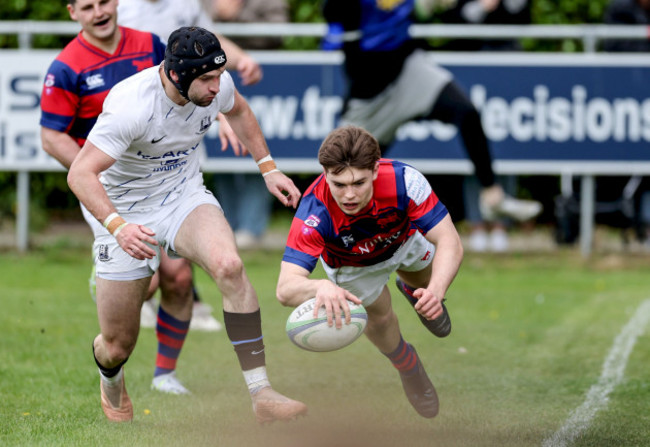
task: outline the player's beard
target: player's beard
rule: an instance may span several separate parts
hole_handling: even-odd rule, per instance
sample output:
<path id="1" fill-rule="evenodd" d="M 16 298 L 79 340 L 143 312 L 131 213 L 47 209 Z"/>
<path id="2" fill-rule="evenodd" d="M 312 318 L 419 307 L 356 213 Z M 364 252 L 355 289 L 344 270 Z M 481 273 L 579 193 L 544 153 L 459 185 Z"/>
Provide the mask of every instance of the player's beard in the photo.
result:
<path id="1" fill-rule="evenodd" d="M 189 98 L 191 102 L 198 106 L 202 107 L 206 107 L 210 105 L 214 100 L 215 96 L 209 96 L 197 97 L 194 95 L 190 95 Z"/>

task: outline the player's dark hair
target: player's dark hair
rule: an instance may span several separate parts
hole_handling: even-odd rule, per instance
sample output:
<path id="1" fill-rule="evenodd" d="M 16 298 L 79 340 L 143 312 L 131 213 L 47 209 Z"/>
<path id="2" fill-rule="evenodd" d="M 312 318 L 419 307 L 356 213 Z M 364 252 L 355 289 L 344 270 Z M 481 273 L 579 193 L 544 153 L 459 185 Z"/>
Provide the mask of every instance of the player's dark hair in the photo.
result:
<path id="1" fill-rule="evenodd" d="M 368 131 L 356 126 L 345 126 L 333 130 L 325 139 L 321 145 L 318 154 L 318 160 L 325 170 L 334 174 L 338 174 L 348 168 L 368 169 L 373 170 L 381 156 L 380 146 L 377 141 Z"/>

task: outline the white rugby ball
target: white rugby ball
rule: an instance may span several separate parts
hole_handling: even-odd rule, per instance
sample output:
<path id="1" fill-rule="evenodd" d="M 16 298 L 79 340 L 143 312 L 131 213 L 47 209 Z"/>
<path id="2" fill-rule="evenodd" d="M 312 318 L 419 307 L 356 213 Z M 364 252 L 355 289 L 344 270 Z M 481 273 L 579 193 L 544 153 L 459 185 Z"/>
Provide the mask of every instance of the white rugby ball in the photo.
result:
<path id="1" fill-rule="evenodd" d="M 325 308 L 321 306 L 318 311 L 318 317 L 314 319 L 313 312 L 316 299 L 312 298 L 306 301 L 292 311 L 288 318 L 286 325 L 286 331 L 291 341 L 299 347 L 306 350 L 316 352 L 325 352 L 337 350 L 349 345 L 362 335 L 367 323 L 367 313 L 363 306 L 348 301 L 351 317 L 349 325 L 344 322 L 341 328 L 337 329 L 335 324 L 328 326 Z M 344 318 L 344 312 L 341 317 Z"/>

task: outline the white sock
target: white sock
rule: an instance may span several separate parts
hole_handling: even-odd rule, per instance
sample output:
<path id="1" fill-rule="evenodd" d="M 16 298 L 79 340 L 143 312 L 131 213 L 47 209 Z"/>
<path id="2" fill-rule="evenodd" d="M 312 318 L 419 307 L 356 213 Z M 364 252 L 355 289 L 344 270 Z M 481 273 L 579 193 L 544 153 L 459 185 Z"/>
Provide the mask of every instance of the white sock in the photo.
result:
<path id="1" fill-rule="evenodd" d="M 99 371 L 101 379 L 105 385 L 110 386 L 114 386 L 118 385 L 121 381 L 123 376 L 123 368 L 121 368 L 119 372 L 114 376 L 109 378 L 103 375 L 100 369 Z"/>
<path id="2" fill-rule="evenodd" d="M 248 388 L 251 395 L 255 394 L 263 388 L 265 387 L 269 387 L 270 383 L 267 376 L 266 368 L 263 366 L 249 370 L 243 371 L 243 374 Z"/>

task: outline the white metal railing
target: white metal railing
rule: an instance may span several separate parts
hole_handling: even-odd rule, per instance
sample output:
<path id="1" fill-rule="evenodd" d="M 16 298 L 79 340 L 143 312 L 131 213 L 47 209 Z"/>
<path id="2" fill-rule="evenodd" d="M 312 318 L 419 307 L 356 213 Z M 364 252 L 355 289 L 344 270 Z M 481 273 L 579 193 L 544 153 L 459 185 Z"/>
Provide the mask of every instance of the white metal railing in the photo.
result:
<path id="1" fill-rule="evenodd" d="M 472 39 L 529 38 L 543 40 L 551 40 L 574 39 L 583 41 L 584 52 L 595 52 L 599 41 L 605 39 L 648 39 L 650 35 L 650 27 L 642 25 L 614 25 L 594 24 L 572 25 L 465 25 L 443 24 L 418 24 L 411 27 L 411 33 L 414 37 L 425 38 L 462 38 Z M 220 33 L 229 36 L 269 36 L 322 37 L 326 31 L 326 25 L 322 23 L 284 23 L 280 24 L 258 23 L 235 24 L 231 23 L 216 23 L 215 27 Z M 38 34 L 73 35 L 79 32 L 80 28 L 76 22 L 62 21 L 0 21 L 0 34 L 11 34 L 19 36 L 19 48 L 24 49 L 31 48 L 33 36 Z"/>

